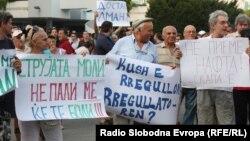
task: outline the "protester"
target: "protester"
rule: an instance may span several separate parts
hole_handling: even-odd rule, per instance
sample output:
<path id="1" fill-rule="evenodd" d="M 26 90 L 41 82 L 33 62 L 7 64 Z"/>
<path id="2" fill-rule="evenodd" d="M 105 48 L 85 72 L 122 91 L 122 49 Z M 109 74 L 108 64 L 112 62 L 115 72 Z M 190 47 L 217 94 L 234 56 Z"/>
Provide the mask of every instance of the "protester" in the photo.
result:
<path id="1" fill-rule="evenodd" d="M 46 141 L 62 141 L 63 139 L 63 137 L 61 127 L 60 120 L 45 120 L 41 121 L 19 121 L 21 133 L 21 141 L 39 141 L 40 128 L 41 128 L 44 135 Z M 48 37 L 45 31 L 40 28 L 36 26 L 35 26 L 30 30 L 31 34 L 30 41 L 31 52 L 29 53 L 34 54 L 44 54 L 44 50 L 48 50 L 48 43 L 47 41 Z"/>
<path id="2" fill-rule="evenodd" d="M 181 124 L 186 125 L 193 125 L 195 121 L 195 118 L 197 118 L 197 93 L 196 88 L 195 88 L 188 86 L 182 86 L 182 97 L 185 97 L 185 111 Z M 197 34 L 196 29 L 193 25 L 187 25 L 184 29 L 183 33 L 184 39 L 185 40 L 193 40 L 197 38 Z M 185 69 L 184 67 L 183 69 Z"/>
<path id="3" fill-rule="evenodd" d="M 177 31 L 175 27 L 173 26 L 167 26 L 163 28 L 162 32 L 162 36 L 164 41 L 162 43 L 158 44 L 155 46 L 157 50 L 158 58 L 158 63 L 164 65 L 174 67 L 172 68 L 179 67 L 180 65 L 179 59 L 180 57 L 180 51 L 177 45 L 176 44 Z"/>
<path id="4" fill-rule="evenodd" d="M 10 123 L 11 117 L 15 117 L 15 110 L 14 99 L 15 91 L 12 91 L 0 97 L 0 141 L 10 141 L 11 137 L 11 133 Z M 15 49 L 15 47 L 12 41 L 8 37 L 11 33 L 13 16 L 10 13 L 6 12 L 0 12 L 0 50 L 9 49 Z M 21 62 L 16 56 L 15 58 L 12 63 L 13 63 L 13 67 L 16 69 L 17 73 L 20 73 L 21 71 Z"/>
<path id="5" fill-rule="evenodd" d="M 67 52 L 64 54 L 75 54 L 75 51 L 72 47 L 67 38 L 67 30 L 63 28 L 62 28 L 60 29 L 59 30 L 58 34 L 58 38 L 60 42 L 60 43 L 58 47 L 59 48 L 63 49 Z"/>
<path id="6" fill-rule="evenodd" d="M 212 88 L 200 87 L 198 88 L 197 89 L 197 104 L 198 124 L 233 124 L 235 123 L 234 112 L 234 108 L 232 90 L 231 88 Z M 209 19 L 209 25 L 211 33 L 208 37 L 202 39 L 217 38 L 224 38 L 227 33 L 226 28 L 227 30 L 228 24 L 228 17 L 227 13 L 221 10 L 217 10 L 210 14 Z"/>
<path id="7" fill-rule="evenodd" d="M 206 31 L 202 30 L 198 32 L 198 36 L 196 37 L 201 38 L 206 37 L 206 33 L 207 35 Z"/>
<path id="8" fill-rule="evenodd" d="M 97 37 L 96 44 L 96 49 L 97 55 L 105 55 L 111 50 L 114 45 L 114 43 L 111 38 L 112 37 L 110 37 L 113 31 L 113 29 L 112 22 L 106 21 L 104 21 L 101 26 L 101 28 L 100 32 Z"/>
<path id="9" fill-rule="evenodd" d="M 129 36 L 126 36 L 118 40 L 111 51 L 110 50 L 109 54 L 123 55 L 122 56 L 126 57 L 140 60 L 153 63 L 157 63 L 158 57 L 157 58 L 157 53 L 153 43 L 149 40 L 153 34 L 153 22 L 152 24 L 153 19 L 151 18 L 145 18 L 135 21 L 133 24 L 134 33 Z M 133 121 L 115 114 L 113 117 L 113 122 L 115 125 L 118 124 L 133 124 Z"/>
<path id="10" fill-rule="evenodd" d="M 248 28 L 250 24 L 250 18 L 245 14 L 239 14 L 235 19 L 235 24 L 236 32 L 231 33 L 226 36 L 229 37 L 240 37 L 240 32 L 243 30 Z"/>
<path id="11" fill-rule="evenodd" d="M 56 43 L 56 38 L 54 36 L 50 35 L 48 37 L 48 42 L 49 50 L 54 54 L 63 55 L 67 52 L 65 50 L 61 48 L 57 48 Z"/>
<path id="12" fill-rule="evenodd" d="M 162 34 L 158 33 L 155 33 L 153 37 L 153 38 L 155 45 L 159 44 L 163 42 Z"/>

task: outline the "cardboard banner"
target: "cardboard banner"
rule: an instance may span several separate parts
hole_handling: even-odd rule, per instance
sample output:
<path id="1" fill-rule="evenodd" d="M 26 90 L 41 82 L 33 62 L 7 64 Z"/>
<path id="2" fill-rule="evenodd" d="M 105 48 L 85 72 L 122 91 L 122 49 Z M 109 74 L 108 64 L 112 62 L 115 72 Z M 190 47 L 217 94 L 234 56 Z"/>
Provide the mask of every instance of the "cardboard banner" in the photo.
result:
<path id="1" fill-rule="evenodd" d="M 249 46 L 248 39 L 246 38 L 214 38 L 210 39 L 186 40 L 180 41 L 180 48 L 183 54 L 181 61 L 181 80 L 183 86 L 202 87 L 228 87 L 248 85 L 245 83 L 248 82 L 249 85 L 249 58 L 245 53 L 246 48 Z M 244 77 L 248 80 L 246 81 L 242 81 Z"/>
<path id="2" fill-rule="evenodd" d="M 18 57 L 22 59 L 22 72 L 19 77 L 20 87 L 16 91 L 16 97 L 15 101 L 16 105 L 16 111 L 18 119 L 22 121 L 40 120 L 63 119 L 70 119 L 91 118 L 106 117 L 105 106 L 102 96 L 96 93 L 97 85 L 104 78 L 105 58 L 104 56 L 97 56 L 93 55 L 85 57 L 78 55 L 67 55 L 63 56 L 51 55 L 53 56 L 32 54 L 33 55 L 21 55 Z"/>
<path id="3" fill-rule="evenodd" d="M 127 9 L 126 2 L 122 1 L 97 1 L 97 6 L 98 16 L 96 19 L 97 26 L 101 26 L 101 24 L 105 21 L 109 21 L 113 23 L 113 26 L 130 26 L 130 21 L 128 15 Z"/>
<path id="4" fill-rule="evenodd" d="M 140 122 L 150 124 L 176 124 L 177 114 L 179 104 L 180 90 L 180 73 L 179 69 L 173 70 L 169 67 L 128 58 L 121 57 L 114 55 L 108 55 L 109 63 L 107 66 L 106 64 L 105 82 L 101 85 L 98 84 L 98 92 L 103 94 L 107 110 L 118 115 Z"/>
<path id="5" fill-rule="evenodd" d="M 17 74 L 15 70 L 12 66 L 12 61 L 15 51 L 16 50 L 1 50 L 0 53 L 0 96 L 1 96 L 13 90 L 17 87 L 18 87 Z"/>

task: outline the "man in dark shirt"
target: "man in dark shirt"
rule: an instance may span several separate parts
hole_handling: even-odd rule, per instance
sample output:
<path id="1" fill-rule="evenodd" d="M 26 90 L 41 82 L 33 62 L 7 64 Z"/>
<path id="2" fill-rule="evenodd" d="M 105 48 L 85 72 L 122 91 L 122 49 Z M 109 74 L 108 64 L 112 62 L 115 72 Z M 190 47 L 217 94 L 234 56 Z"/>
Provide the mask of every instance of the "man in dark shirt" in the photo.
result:
<path id="1" fill-rule="evenodd" d="M 15 92 L 13 91 L 12 91 L 2 96 L 0 96 L 0 141 L 9 141 L 11 136 L 10 131 L 10 122 L 11 116 L 13 116 L 15 115 L 14 96 Z M 12 25 L 12 21 L 13 17 L 10 13 L 6 12 L 0 12 L 0 51 L 3 49 L 15 49 L 13 42 L 6 36 L 11 34 Z M 13 63 L 13 67 L 18 71 L 16 72 L 21 72 L 21 63 L 19 59 L 17 57 Z"/>
<path id="2" fill-rule="evenodd" d="M 101 26 L 101 30 L 97 38 L 96 45 L 96 49 L 97 55 L 105 55 L 111 50 L 114 45 L 114 43 L 111 39 L 110 37 L 113 31 L 112 22 L 106 21 L 104 21 Z"/>

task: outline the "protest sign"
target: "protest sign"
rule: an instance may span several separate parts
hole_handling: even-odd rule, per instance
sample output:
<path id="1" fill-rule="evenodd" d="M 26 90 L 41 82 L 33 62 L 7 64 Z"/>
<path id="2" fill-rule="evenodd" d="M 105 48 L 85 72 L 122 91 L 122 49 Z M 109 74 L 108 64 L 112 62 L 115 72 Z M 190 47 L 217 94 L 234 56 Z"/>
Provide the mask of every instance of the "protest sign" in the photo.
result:
<path id="1" fill-rule="evenodd" d="M 127 10 L 126 2 L 122 1 L 97 1 L 97 6 L 98 16 L 96 19 L 97 26 L 101 26 L 101 24 L 105 21 L 109 21 L 113 23 L 113 26 L 130 26 L 130 23 Z"/>
<path id="2" fill-rule="evenodd" d="M 102 85 L 98 85 L 98 93 L 102 93 L 104 96 L 104 100 L 108 111 L 127 118 L 132 119 L 139 122 L 150 124 L 176 124 L 177 114 L 179 104 L 180 88 L 180 74 L 179 69 L 173 70 L 169 67 L 128 58 L 121 57 L 114 55 L 108 55 L 109 63 L 106 67 L 105 81 Z"/>
<path id="3" fill-rule="evenodd" d="M 183 86 L 202 87 L 232 87 L 238 85 L 244 85 L 241 80 L 244 77 L 249 78 L 249 62 L 248 57 L 245 53 L 246 48 L 249 46 L 248 39 L 244 38 L 213 38 L 211 39 L 185 40 L 180 41 L 180 48 L 183 54 L 180 64 L 181 64 L 181 78 Z"/>
<path id="4" fill-rule="evenodd" d="M 104 56 L 94 56 L 83 57 L 79 55 L 67 55 L 62 56 L 52 55 L 53 56 L 45 55 L 39 55 L 22 55 L 18 56 L 22 59 L 22 72 L 19 77 L 20 87 L 16 91 L 16 98 L 15 100 L 18 119 L 24 121 L 39 120 L 62 119 L 96 118 L 101 117 L 106 117 L 104 102 L 102 96 L 98 95 L 95 90 L 97 89 L 96 85 L 104 78 L 105 59 Z"/>
<path id="5" fill-rule="evenodd" d="M 16 50 L 1 50 L 0 55 L 0 96 L 5 94 L 13 90 L 17 87 L 18 87 L 17 76 L 17 74 L 15 70 L 12 66 L 12 61 L 15 51 Z"/>

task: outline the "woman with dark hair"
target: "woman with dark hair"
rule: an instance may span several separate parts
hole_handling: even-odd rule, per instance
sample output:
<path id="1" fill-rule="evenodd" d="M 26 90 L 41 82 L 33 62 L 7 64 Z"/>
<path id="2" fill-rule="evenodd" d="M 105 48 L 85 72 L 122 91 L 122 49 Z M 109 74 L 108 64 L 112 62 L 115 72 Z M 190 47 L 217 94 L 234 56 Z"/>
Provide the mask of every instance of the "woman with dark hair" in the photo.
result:
<path id="1" fill-rule="evenodd" d="M 15 117 L 15 108 L 14 101 L 15 91 L 13 90 L 4 95 L 0 95 L 0 141 L 9 141 L 11 137 L 11 132 L 10 123 L 11 117 Z M 15 47 L 12 41 L 8 36 L 10 36 L 13 27 L 12 24 L 13 17 L 10 13 L 6 12 L 0 12 L 0 51 L 3 50 L 15 49 Z M 21 72 L 21 61 L 16 57 L 13 61 L 13 66 L 16 70 L 18 74 L 19 73 Z M 4 67 L 3 63 L 2 65 L 1 63 L 0 67 Z"/>

